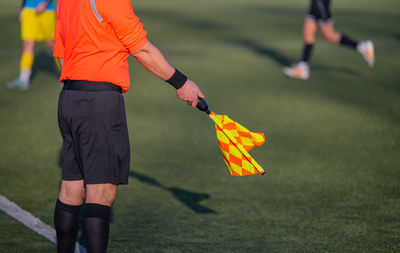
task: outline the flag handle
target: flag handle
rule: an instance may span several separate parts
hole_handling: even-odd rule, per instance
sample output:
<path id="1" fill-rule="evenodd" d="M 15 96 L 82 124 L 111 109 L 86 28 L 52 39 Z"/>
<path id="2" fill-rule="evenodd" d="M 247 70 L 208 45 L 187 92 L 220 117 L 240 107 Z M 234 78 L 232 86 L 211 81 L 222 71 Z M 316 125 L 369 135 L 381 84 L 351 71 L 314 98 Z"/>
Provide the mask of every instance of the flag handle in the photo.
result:
<path id="1" fill-rule="evenodd" d="M 208 108 L 208 106 L 207 102 L 203 99 L 199 97 L 198 98 L 197 108 L 201 111 L 203 111 L 207 113 L 208 114 L 212 113 L 211 112 Z"/>

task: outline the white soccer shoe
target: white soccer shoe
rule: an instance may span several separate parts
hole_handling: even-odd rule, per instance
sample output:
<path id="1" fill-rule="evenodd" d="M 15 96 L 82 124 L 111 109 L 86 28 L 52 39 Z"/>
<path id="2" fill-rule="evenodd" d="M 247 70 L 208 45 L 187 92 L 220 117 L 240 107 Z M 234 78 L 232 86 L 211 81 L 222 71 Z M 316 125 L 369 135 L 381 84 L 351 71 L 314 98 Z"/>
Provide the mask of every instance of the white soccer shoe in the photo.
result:
<path id="1" fill-rule="evenodd" d="M 371 66 L 371 69 L 374 65 L 375 58 L 374 49 L 374 45 L 371 40 L 370 42 L 368 39 L 368 41 L 364 41 L 360 42 L 357 46 L 357 50 L 362 54 L 364 58 L 367 62 L 370 68 Z"/>
<path id="2" fill-rule="evenodd" d="M 6 87 L 9 89 L 16 89 L 14 88 L 21 90 L 28 90 L 29 88 L 29 82 L 20 80 L 21 79 L 17 78 L 12 81 L 10 81 L 6 83 Z"/>
<path id="3" fill-rule="evenodd" d="M 309 66 L 307 62 L 300 62 L 290 67 L 284 67 L 282 71 L 285 76 L 295 79 L 307 80 L 309 77 Z"/>

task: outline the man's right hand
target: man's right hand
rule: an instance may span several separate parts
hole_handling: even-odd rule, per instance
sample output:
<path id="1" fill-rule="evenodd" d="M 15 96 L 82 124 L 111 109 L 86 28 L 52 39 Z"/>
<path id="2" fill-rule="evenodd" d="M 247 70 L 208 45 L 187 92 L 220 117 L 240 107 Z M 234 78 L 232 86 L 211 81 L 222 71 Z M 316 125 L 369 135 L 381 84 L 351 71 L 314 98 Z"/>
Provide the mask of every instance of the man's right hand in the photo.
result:
<path id="1" fill-rule="evenodd" d="M 205 97 L 199 88 L 194 82 L 189 79 L 188 79 L 184 85 L 180 88 L 176 90 L 177 95 L 179 99 L 186 102 L 187 104 L 192 106 L 193 107 L 197 107 L 198 97 L 203 98 Z"/>
<path id="2" fill-rule="evenodd" d="M 41 3 L 37 5 L 36 9 L 36 13 L 38 14 L 42 14 L 46 9 L 48 5 L 49 4 L 45 1 L 41 2 Z"/>

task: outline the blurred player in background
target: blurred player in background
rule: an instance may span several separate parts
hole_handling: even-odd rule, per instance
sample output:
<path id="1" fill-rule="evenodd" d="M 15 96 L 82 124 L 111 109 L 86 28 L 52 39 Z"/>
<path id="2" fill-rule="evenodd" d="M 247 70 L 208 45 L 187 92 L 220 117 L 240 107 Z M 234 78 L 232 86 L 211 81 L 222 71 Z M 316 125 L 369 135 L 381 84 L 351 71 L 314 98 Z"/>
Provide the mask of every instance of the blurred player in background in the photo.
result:
<path id="1" fill-rule="evenodd" d="M 16 88 L 25 90 L 29 88 L 34 58 L 34 52 L 35 42 L 45 42 L 46 46 L 52 51 L 54 38 L 54 30 L 56 18 L 55 13 L 53 0 L 23 0 L 22 7 L 19 18 L 21 25 L 21 36 L 23 48 L 20 63 L 20 70 L 19 77 L 12 81 L 6 83 L 6 87 L 11 89 Z"/>
<path id="2" fill-rule="evenodd" d="M 315 43 L 315 37 L 318 27 L 323 37 L 327 42 L 344 46 L 346 46 L 357 51 L 362 54 L 370 67 L 373 67 L 374 63 L 374 44 L 370 41 L 357 41 L 335 30 L 334 25 L 334 20 L 332 17 L 330 10 L 330 0 L 311 0 L 311 5 L 304 22 L 303 31 L 304 46 L 301 61 L 295 64 L 291 67 L 285 67 L 282 72 L 287 76 L 291 78 L 306 80 L 309 78 L 309 62 L 312 50 Z"/>

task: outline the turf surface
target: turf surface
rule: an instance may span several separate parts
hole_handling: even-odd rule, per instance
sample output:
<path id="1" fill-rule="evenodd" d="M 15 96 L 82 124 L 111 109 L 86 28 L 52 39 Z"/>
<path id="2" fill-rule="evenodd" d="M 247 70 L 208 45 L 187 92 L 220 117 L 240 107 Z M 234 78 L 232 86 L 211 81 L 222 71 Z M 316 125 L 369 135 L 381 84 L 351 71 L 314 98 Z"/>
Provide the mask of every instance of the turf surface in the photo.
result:
<path id="1" fill-rule="evenodd" d="M 371 39 L 375 42 L 377 58 L 375 69 L 369 69 L 360 55 L 350 50 L 326 44 L 319 36 L 312 60 L 311 75 L 309 81 L 293 81 L 282 76 L 280 68 L 298 59 L 301 49 L 301 26 L 308 1 L 268 1 L 220 0 L 186 1 L 136 0 L 133 5 L 149 33 L 149 39 L 162 50 L 170 61 L 200 85 L 212 110 L 229 116 L 251 130 L 265 132 L 269 142 L 250 152 L 266 171 L 266 176 L 230 177 L 217 144 L 213 125 L 206 115 L 190 108 L 178 100 L 173 89 L 153 76 L 131 58 L 133 88 L 125 96 L 133 159 L 129 186 L 121 187 L 113 212 L 109 252 L 400 252 L 400 77 L 398 73 L 400 53 L 400 2 L 394 0 L 368 1 L 333 1 L 333 10 L 337 29 L 357 39 Z M 19 26 L 17 19 L 19 4 L 12 0 L 0 0 L 0 117 L 0 193 L 52 226 L 52 215 L 59 185 L 61 140 L 57 125 L 57 101 L 60 88 L 55 67 L 43 45 L 38 45 L 31 89 L 24 92 L 7 90 L 3 84 L 17 75 L 20 55 Z M 55 245 L 0 212 L 0 252 L 54 252 Z"/>

